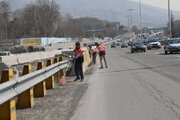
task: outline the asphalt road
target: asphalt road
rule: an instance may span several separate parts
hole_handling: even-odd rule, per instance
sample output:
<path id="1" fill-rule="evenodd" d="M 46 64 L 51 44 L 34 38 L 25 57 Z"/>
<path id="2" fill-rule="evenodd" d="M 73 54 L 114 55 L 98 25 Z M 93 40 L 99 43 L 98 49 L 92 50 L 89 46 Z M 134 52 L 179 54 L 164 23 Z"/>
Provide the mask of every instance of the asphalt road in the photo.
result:
<path id="1" fill-rule="evenodd" d="M 137 53 L 131 54 L 129 48 L 127 49 L 116 48 L 110 49 L 110 47 L 107 51 L 107 56 L 109 68 L 105 69 L 101 69 L 97 70 L 94 74 L 90 76 L 89 81 L 89 87 L 87 91 L 81 100 L 74 115 L 70 120 L 179 120 L 180 118 L 180 54 L 164 55 L 163 50 L 152 50 L 145 53 Z"/>

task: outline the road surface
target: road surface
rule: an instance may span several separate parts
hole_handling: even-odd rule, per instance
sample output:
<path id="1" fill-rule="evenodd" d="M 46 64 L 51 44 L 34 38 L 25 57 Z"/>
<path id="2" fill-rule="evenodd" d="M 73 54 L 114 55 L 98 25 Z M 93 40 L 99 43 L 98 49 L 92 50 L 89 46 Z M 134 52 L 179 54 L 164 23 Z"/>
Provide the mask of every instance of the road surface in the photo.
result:
<path id="1" fill-rule="evenodd" d="M 152 50 L 145 53 L 137 53 L 131 54 L 129 49 L 123 49 L 119 48 L 111 49 L 109 48 L 107 52 L 107 56 L 109 67 L 108 69 L 101 69 L 97 70 L 94 74 L 90 76 L 89 81 L 89 87 L 87 91 L 81 100 L 74 115 L 70 120 L 179 120 L 180 118 L 180 54 L 166 55 L 163 54 L 163 50 Z"/>

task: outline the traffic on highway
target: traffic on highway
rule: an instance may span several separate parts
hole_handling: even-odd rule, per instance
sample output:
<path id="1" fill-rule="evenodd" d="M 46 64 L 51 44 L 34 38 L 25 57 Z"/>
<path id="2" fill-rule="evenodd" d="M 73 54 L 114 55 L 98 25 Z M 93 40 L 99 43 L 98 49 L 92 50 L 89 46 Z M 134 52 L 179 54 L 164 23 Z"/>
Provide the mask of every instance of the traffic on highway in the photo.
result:
<path id="1" fill-rule="evenodd" d="M 152 37 L 153 36 L 148 35 L 144 38 L 145 37 L 141 38 L 139 36 L 135 35 L 132 39 L 126 38 L 121 37 L 123 38 L 116 39 L 116 42 L 114 42 L 111 44 L 111 48 L 115 48 L 119 46 L 121 46 L 121 48 L 126 48 L 130 49 L 131 54 L 132 53 L 137 52 L 146 52 L 147 49 L 147 51 L 154 50 L 162 49 L 164 50 L 164 54 L 176 54 L 180 53 L 180 38 L 169 38 L 161 34 L 161 36 L 158 34 L 156 34 L 156 35 Z"/>

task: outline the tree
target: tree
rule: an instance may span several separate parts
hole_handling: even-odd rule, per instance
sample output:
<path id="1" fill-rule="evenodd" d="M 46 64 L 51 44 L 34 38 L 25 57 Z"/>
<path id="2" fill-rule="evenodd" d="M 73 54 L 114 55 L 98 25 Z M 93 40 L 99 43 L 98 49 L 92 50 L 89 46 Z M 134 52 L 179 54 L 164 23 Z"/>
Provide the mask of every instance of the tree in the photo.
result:
<path id="1" fill-rule="evenodd" d="M 8 2 L 4 1 L 1 1 L 0 4 L 0 39 L 7 39 L 8 37 L 8 29 L 9 25 L 8 27 L 9 22 L 10 12 L 10 8 Z"/>
<path id="2" fill-rule="evenodd" d="M 172 36 L 173 38 L 180 37 L 180 20 L 175 20 L 173 15 L 171 12 L 172 16 L 171 14 L 171 20 L 172 32 Z"/>
<path id="3" fill-rule="evenodd" d="M 59 6 L 54 0 L 50 1 L 51 0 L 37 0 L 36 4 L 29 4 L 25 6 L 23 14 L 24 24 L 24 34 L 27 36 L 42 37 L 49 36 L 53 36 L 54 32 L 56 31 L 58 22 L 60 17 Z"/>

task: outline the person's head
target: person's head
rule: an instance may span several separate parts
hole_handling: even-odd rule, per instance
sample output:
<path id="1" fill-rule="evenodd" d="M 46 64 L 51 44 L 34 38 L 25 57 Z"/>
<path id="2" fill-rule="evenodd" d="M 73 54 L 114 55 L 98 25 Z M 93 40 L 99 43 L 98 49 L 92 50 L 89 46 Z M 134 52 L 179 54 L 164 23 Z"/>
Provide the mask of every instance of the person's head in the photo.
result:
<path id="1" fill-rule="evenodd" d="M 91 50 L 92 46 L 91 45 L 88 46 Z"/>
<path id="2" fill-rule="evenodd" d="M 76 41 L 75 46 L 77 49 L 80 48 L 80 42 L 77 42 Z"/>
<path id="3" fill-rule="evenodd" d="M 99 45 L 99 43 L 95 43 L 96 47 L 100 46 Z"/>

